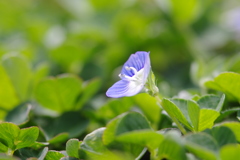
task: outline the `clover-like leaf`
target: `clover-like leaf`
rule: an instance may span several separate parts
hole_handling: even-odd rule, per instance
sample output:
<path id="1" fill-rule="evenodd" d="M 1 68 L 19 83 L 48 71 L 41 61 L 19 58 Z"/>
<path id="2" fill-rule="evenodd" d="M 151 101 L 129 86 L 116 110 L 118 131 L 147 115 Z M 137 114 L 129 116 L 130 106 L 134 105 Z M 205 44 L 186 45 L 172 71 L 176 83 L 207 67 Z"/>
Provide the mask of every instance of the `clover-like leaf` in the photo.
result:
<path id="1" fill-rule="evenodd" d="M 239 159 L 240 155 L 240 145 L 238 144 L 231 144 L 227 145 L 221 148 L 220 153 L 221 160 L 235 160 Z"/>
<path id="2" fill-rule="evenodd" d="M 21 129 L 16 125 L 12 123 L 6 122 L 2 122 L 4 123 L 0 123 L 0 131 L 1 129 L 0 136 L 0 150 L 4 152 L 8 152 L 9 154 L 13 154 L 15 150 L 26 147 L 30 147 L 34 144 L 38 137 L 39 131 L 40 130 L 36 127 L 33 127 Z M 6 149 L 7 147 L 7 151 Z"/>
<path id="3" fill-rule="evenodd" d="M 211 108 L 200 108 L 200 107 L 197 103 L 192 100 L 178 99 L 168 99 L 164 98 L 162 102 L 164 109 L 168 112 L 166 113 L 171 114 L 171 117 L 175 117 L 178 121 L 185 125 L 188 129 L 195 131 L 202 131 L 207 128 L 211 128 L 214 124 L 215 119 L 221 114 L 219 112 Z M 216 109 L 219 103 L 215 103 L 217 104 Z"/>
<path id="4" fill-rule="evenodd" d="M 68 139 L 68 138 L 72 138 L 78 136 L 83 133 L 88 125 L 89 121 L 89 120 L 84 117 L 77 112 L 65 112 L 65 113 L 58 117 L 38 117 L 40 118 L 36 119 L 36 123 L 43 129 L 45 137 L 49 143 L 55 143 L 62 142 Z"/>
<path id="5" fill-rule="evenodd" d="M 44 160 L 59 160 L 65 156 L 65 155 L 60 152 L 52 150 L 48 151 Z"/>
<path id="6" fill-rule="evenodd" d="M 224 92 L 226 94 L 232 98 L 234 98 L 240 101 L 240 94 L 239 96 L 240 88 L 239 82 L 240 80 L 240 74 L 231 72 L 225 72 L 218 75 L 218 76 L 213 79 L 215 80 L 208 81 L 205 83 L 205 87 L 206 86 L 209 88 Z"/>
<path id="7" fill-rule="evenodd" d="M 23 148 L 25 147 L 29 147 L 37 140 L 39 133 L 39 129 L 36 127 L 32 127 L 28 128 L 25 128 L 20 130 L 20 132 L 17 143 L 16 148 L 17 149 Z"/>
<path id="8" fill-rule="evenodd" d="M 5 116 L 5 121 L 14 123 L 18 125 L 22 124 L 27 122 L 29 118 L 29 114 L 32 107 L 29 103 L 25 103 L 23 104 L 22 104 L 16 107 L 12 110 L 9 112 L 8 113 L 6 117 Z"/>
<path id="9" fill-rule="evenodd" d="M 21 55 L 17 55 L 7 54 L 7 55 L 3 57 L 2 64 L 2 65 L 10 80 L 14 88 L 15 92 L 17 96 L 22 102 L 26 100 L 30 96 L 30 92 L 29 88 L 31 84 L 32 72 L 29 64 L 26 59 L 22 56 Z"/>
<path id="10" fill-rule="evenodd" d="M 142 115 L 140 113 L 134 112 L 128 112 L 120 115 L 108 123 L 108 124 L 105 131 L 103 136 L 103 140 L 104 144 L 108 145 L 109 144 L 115 140 L 116 136 L 118 136 L 124 133 L 127 133 L 133 131 L 139 131 L 147 129 L 151 129 L 150 125 L 146 118 Z"/>
<path id="11" fill-rule="evenodd" d="M 216 158 L 218 154 L 219 147 L 217 143 L 214 139 L 214 138 L 209 135 L 210 134 L 204 133 L 193 133 L 195 134 L 190 134 L 185 137 L 186 142 L 185 143 L 186 147 L 189 151 L 193 153 L 197 156 L 202 159 L 211 160 L 217 159 Z"/>
<path id="12" fill-rule="evenodd" d="M 137 144 L 141 146 L 145 146 L 151 149 L 152 150 L 156 149 L 160 144 L 163 140 L 163 135 L 159 133 L 155 132 L 151 130 L 142 130 L 140 131 L 133 131 L 121 134 L 122 135 L 117 136 L 117 141 L 127 143 Z"/>
<path id="13" fill-rule="evenodd" d="M 164 138 L 162 142 L 160 143 L 157 154 L 158 159 L 168 159 L 181 160 L 185 160 L 186 158 L 186 154 L 183 141 L 181 139 L 181 133 L 177 131 L 173 130 L 170 130 L 164 134 Z"/>
<path id="14" fill-rule="evenodd" d="M 35 92 L 35 96 L 37 100 L 42 106 L 60 113 L 67 111 L 70 111 L 75 109 L 76 105 L 76 101 L 81 91 L 82 87 L 82 82 L 80 79 L 73 75 L 69 75 L 65 74 L 67 75 L 62 75 L 55 78 L 49 78 L 42 81 L 36 86 Z"/>
<path id="15" fill-rule="evenodd" d="M 226 123 L 222 123 L 221 126 L 225 126 L 231 129 L 232 131 L 235 135 L 238 142 L 240 141 L 240 123 L 236 122 L 224 122 Z"/>
<path id="16" fill-rule="evenodd" d="M 83 142 L 81 142 L 77 139 L 71 139 L 67 141 L 66 146 L 66 151 L 69 156 L 77 158 L 80 158 L 79 155 L 80 144 Z"/>
<path id="17" fill-rule="evenodd" d="M 236 136 L 235 135 L 231 129 L 227 127 L 223 126 L 215 126 L 217 127 L 213 127 L 211 130 L 209 129 L 204 132 L 206 132 L 212 136 L 216 141 L 219 147 L 221 147 L 228 144 L 235 144 L 233 143 L 237 144 Z"/>

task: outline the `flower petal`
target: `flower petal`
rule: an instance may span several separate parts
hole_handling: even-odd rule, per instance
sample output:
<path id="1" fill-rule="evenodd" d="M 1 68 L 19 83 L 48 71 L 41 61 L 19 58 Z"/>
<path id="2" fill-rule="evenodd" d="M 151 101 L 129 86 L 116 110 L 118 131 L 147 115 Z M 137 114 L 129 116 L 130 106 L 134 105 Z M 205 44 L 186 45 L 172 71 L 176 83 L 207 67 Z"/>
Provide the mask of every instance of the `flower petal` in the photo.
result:
<path id="1" fill-rule="evenodd" d="M 134 72 L 131 70 L 126 69 L 126 67 L 133 67 L 138 71 L 145 67 L 146 64 L 148 64 L 149 66 L 146 67 L 150 67 L 150 64 L 149 52 L 141 51 L 139 51 L 134 54 L 132 54 L 123 66 L 121 73 L 131 77 L 134 75 Z"/>
<path id="2" fill-rule="evenodd" d="M 131 81 L 121 80 L 117 82 L 111 87 L 110 87 L 106 93 L 106 94 L 108 97 L 117 98 L 127 96 L 132 96 L 138 93 L 143 89 L 144 85 L 140 85 L 136 83 L 133 81 Z"/>

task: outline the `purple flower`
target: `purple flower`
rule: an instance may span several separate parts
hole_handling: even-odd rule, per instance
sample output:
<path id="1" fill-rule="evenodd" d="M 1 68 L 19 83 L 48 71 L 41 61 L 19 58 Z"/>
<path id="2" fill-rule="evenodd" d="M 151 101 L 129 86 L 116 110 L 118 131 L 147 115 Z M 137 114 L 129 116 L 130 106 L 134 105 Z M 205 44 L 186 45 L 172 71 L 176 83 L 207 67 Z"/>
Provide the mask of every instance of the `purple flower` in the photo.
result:
<path id="1" fill-rule="evenodd" d="M 106 93 L 107 97 L 117 98 L 127 96 L 131 96 L 135 95 L 141 91 L 146 83 L 151 68 L 150 63 L 149 52 L 141 51 L 139 51 L 134 54 L 132 54 L 124 65 L 119 76 L 121 80 L 117 82 L 111 87 L 110 87 Z"/>

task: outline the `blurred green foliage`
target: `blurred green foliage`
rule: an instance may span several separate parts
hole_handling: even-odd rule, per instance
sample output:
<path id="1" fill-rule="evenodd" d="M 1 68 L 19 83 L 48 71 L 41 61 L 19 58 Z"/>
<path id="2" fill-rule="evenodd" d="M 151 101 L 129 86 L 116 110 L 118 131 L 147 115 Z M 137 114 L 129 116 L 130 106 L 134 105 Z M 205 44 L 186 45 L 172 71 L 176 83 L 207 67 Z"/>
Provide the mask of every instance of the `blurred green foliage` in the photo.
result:
<path id="1" fill-rule="evenodd" d="M 0 159 L 38 159 L 42 160 L 59 159 L 106 159 L 123 160 L 140 159 L 145 156 L 152 159 L 185 159 L 194 160 L 198 158 L 203 159 L 236 159 L 239 155 L 239 144 L 240 140 L 239 127 L 240 111 L 239 107 L 240 39 L 240 4 L 239 0 L 181 0 L 116 0 L 112 1 L 102 0 L 23 0 L 0 0 L 0 135 L 0 153 Z M 164 97 L 162 106 L 179 121 L 189 134 L 183 136 L 176 128 L 171 119 L 160 107 L 156 99 L 146 94 L 139 94 L 135 96 L 116 99 L 108 99 L 105 95 L 106 90 L 117 80 L 121 67 L 130 55 L 137 51 L 150 51 L 151 65 L 156 77 L 161 97 Z M 234 122 L 225 122 L 230 120 Z"/>

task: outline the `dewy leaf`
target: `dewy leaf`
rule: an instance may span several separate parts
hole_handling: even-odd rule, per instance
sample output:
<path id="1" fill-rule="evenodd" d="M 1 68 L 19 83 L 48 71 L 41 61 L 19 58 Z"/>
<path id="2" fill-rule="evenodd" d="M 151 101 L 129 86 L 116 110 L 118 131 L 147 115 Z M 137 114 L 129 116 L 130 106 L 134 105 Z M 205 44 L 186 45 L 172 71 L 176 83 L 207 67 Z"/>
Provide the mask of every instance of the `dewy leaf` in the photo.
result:
<path id="1" fill-rule="evenodd" d="M 76 99 L 77 101 L 77 96 L 80 94 L 82 86 L 82 82 L 78 77 L 71 75 L 65 74 L 67 75 L 63 75 L 56 77 L 58 78 L 49 78 L 42 81 L 37 85 L 35 92 L 35 96 L 37 100 L 42 106 L 56 111 L 62 113 L 62 112 L 74 110 Z"/>
<path id="2" fill-rule="evenodd" d="M 36 127 L 29 127 L 31 128 L 27 128 L 21 129 L 18 139 L 17 143 L 16 144 L 16 149 L 24 148 L 25 147 L 29 147 L 37 140 L 39 133 L 39 129 Z"/>
<path id="3" fill-rule="evenodd" d="M 5 119 L 5 121 L 10 122 L 12 122 L 18 125 L 23 123 L 27 122 L 29 117 L 29 113 L 32 107 L 29 103 L 26 103 L 22 104 L 18 106 L 9 112 L 8 113 Z"/>
<path id="4" fill-rule="evenodd" d="M 206 133 L 197 133 L 193 134 L 190 134 L 185 137 L 185 144 L 188 150 L 193 153 L 197 156 L 202 159 L 211 160 L 215 160 L 217 155 L 217 153 L 219 148 L 216 141 L 209 135 Z"/>
<path id="5" fill-rule="evenodd" d="M 221 91 L 232 97 L 236 98 L 239 102 L 240 100 L 240 87 L 239 83 L 240 79 L 240 74 L 235 73 L 231 72 L 225 72 L 220 74 L 211 81 L 208 81 L 205 83 L 205 87 L 206 86 L 209 88 Z"/>
<path id="6" fill-rule="evenodd" d="M 4 122 L 5 123 L 0 123 L 0 142 L 12 150 L 15 150 L 15 144 L 19 135 L 20 131 L 20 128 L 16 125 L 12 123 Z"/>
<path id="7" fill-rule="evenodd" d="M 238 144 L 233 145 L 235 144 L 230 144 L 228 145 L 227 145 L 221 148 L 220 153 L 221 160 L 235 160 L 239 159 L 240 155 L 240 145 Z"/>
<path id="8" fill-rule="evenodd" d="M 200 98 L 197 102 L 199 104 L 200 108 L 204 108 L 213 109 L 219 112 L 223 109 L 222 108 L 225 98 L 225 96 L 224 93 L 221 97 L 214 95 L 206 95 Z"/>
<path id="9" fill-rule="evenodd" d="M 115 137 L 120 135 L 124 133 L 127 133 L 133 131 L 138 131 L 147 129 L 151 129 L 150 125 L 146 118 L 142 115 L 140 113 L 134 112 L 128 112 L 123 114 L 122 114 L 117 117 L 108 123 L 107 127 L 103 135 L 103 141 L 105 145 L 109 144 L 114 141 Z"/>
<path id="10" fill-rule="evenodd" d="M 71 139 L 67 141 L 66 146 L 66 151 L 68 155 L 68 156 L 77 158 L 81 158 L 79 156 L 79 151 L 81 142 L 77 139 Z"/>
<path id="11" fill-rule="evenodd" d="M 2 64 L 11 82 L 14 87 L 16 93 L 18 97 L 22 102 L 26 100 L 29 96 L 30 95 L 30 91 L 29 89 L 32 76 L 32 72 L 29 64 L 24 57 L 23 57 L 19 55 L 13 55 L 9 54 L 5 56 L 4 56 L 2 60 Z"/>

